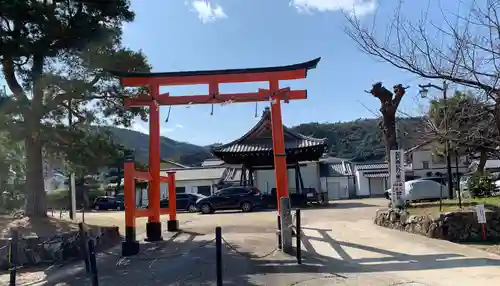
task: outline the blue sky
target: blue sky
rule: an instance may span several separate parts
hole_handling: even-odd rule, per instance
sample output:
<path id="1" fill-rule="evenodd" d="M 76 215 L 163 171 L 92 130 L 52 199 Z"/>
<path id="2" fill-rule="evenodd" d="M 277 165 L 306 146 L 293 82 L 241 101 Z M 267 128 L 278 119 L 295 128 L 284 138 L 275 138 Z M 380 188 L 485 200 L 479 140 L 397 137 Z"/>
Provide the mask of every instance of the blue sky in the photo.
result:
<path id="1" fill-rule="evenodd" d="M 294 64 L 322 57 L 317 69 L 310 71 L 305 81 L 282 82 L 281 86 L 308 90 L 308 99 L 282 104 L 284 125 L 292 126 L 308 122 L 333 122 L 354 120 L 358 118 L 374 118 L 378 113 L 379 101 L 366 92 L 374 82 L 382 81 L 389 88 L 398 83 L 410 86 L 400 108 L 404 113 L 415 116 L 424 112 L 423 102 L 419 99 L 417 85 L 429 82 L 370 57 L 359 51 L 356 45 L 343 31 L 347 24 L 344 13 L 355 11 L 359 18 L 368 25 L 375 23 L 376 29 L 383 32 L 390 23 L 387 19 L 393 15 L 398 1 L 391 0 L 131 0 L 137 19 L 124 27 L 124 44 L 132 49 L 141 50 L 146 54 L 155 71 L 176 71 L 262 67 Z M 177 140 L 202 145 L 233 140 L 242 135 L 257 122 L 267 103 L 258 103 L 257 119 L 255 113 L 255 104 L 233 104 L 222 107 L 216 104 L 213 117 L 209 105 L 187 107 L 177 106 L 172 108 L 169 121 L 165 122 L 169 107 L 161 107 L 161 135 Z M 454 1 L 405 1 L 406 16 L 416 20 L 425 11 L 430 10 L 432 14 L 428 24 L 442 26 L 442 9 L 455 11 L 468 0 Z M 207 86 L 163 87 L 161 92 L 168 92 L 172 95 L 207 94 Z M 221 92 L 250 92 L 267 86 L 262 83 L 221 85 Z M 148 123 L 137 120 L 131 128 L 135 130 L 147 133 Z M 428 2 L 435 6 L 429 10 Z"/>
<path id="2" fill-rule="evenodd" d="M 359 51 L 354 43 L 343 31 L 346 23 L 344 13 L 351 11 L 354 4 L 359 16 L 368 19 L 376 12 L 380 14 L 393 11 L 395 6 L 375 1 L 334 0 L 220 0 L 198 1 L 132 0 L 132 7 L 136 14 L 136 20 L 125 27 L 124 42 L 130 48 L 143 50 L 156 71 L 169 71 L 257 67 L 293 64 L 319 57 L 323 57 L 317 69 L 311 71 L 305 81 L 281 84 L 295 88 L 307 88 L 309 98 L 283 105 L 283 123 L 290 126 L 306 122 L 332 122 L 353 120 L 362 117 L 374 117 L 373 112 L 378 112 L 378 100 L 365 92 L 374 82 L 382 81 L 389 87 L 398 82 L 412 86 L 403 102 L 402 110 L 413 115 L 419 114 L 423 110 L 415 107 L 417 90 L 416 85 L 422 82 L 412 75 L 404 73 L 385 63 L 378 62 Z M 210 106 L 173 107 L 168 123 L 162 122 L 162 135 L 178 140 L 204 145 L 216 142 L 228 142 L 242 135 L 256 123 L 255 104 L 233 104 L 223 107 L 215 105 L 214 115 L 210 116 Z M 207 91 L 205 86 L 187 86 L 161 89 L 174 96 L 184 94 L 203 94 Z M 266 85 L 258 84 L 223 85 L 220 91 L 253 91 Z M 147 128 L 147 123 L 137 121 L 132 128 L 145 132 Z M 268 103 L 258 103 L 258 117 Z M 161 107 L 162 120 L 166 117 L 169 108 Z"/>

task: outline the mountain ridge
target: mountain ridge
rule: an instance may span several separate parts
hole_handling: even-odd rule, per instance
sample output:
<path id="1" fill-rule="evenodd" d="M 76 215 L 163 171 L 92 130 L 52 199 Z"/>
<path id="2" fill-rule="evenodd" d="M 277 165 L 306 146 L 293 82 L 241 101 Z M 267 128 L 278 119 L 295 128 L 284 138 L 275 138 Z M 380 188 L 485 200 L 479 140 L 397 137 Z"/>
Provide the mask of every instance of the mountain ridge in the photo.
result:
<path id="1" fill-rule="evenodd" d="M 289 128 L 293 131 L 308 136 L 327 139 L 329 147 L 328 151 L 331 156 L 349 159 L 356 161 L 376 161 L 385 159 L 385 150 L 382 132 L 379 127 L 380 119 L 357 119 L 349 122 L 321 123 L 313 122 L 300 124 Z M 161 135 L 160 140 L 161 159 L 171 160 L 187 166 L 199 166 L 204 160 L 215 157 L 211 154 L 211 148 L 221 143 L 215 143 L 205 146 L 201 146 L 185 142 L 177 141 Z M 127 148 L 135 150 L 137 160 L 146 163 L 148 159 L 149 135 L 138 131 L 110 126 L 102 126 L 104 130 L 110 131 L 117 142 Z M 398 139 L 401 148 L 407 149 L 421 143 L 422 139 L 418 136 L 419 130 L 423 125 L 423 118 L 416 117 L 412 118 L 399 118 L 397 123 Z"/>

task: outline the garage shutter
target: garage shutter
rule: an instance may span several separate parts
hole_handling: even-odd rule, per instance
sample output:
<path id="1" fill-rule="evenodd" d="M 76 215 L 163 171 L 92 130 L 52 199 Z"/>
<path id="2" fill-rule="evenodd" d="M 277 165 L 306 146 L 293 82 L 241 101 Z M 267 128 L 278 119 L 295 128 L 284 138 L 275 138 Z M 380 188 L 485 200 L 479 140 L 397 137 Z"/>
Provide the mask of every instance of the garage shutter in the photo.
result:
<path id="1" fill-rule="evenodd" d="M 384 184 L 385 178 L 369 178 L 370 182 L 369 187 L 370 185 L 370 195 L 373 196 L 383 196 L 384 192 L 385 192 L 385 188 Z"/>
<path id="2" fill-rule="evenodd" d="M 340 183 L 338 182 L 331 182 L 327 180 L 327 182 L 328 198 L 331 200 L 336 200 L 340 199 Z"/>

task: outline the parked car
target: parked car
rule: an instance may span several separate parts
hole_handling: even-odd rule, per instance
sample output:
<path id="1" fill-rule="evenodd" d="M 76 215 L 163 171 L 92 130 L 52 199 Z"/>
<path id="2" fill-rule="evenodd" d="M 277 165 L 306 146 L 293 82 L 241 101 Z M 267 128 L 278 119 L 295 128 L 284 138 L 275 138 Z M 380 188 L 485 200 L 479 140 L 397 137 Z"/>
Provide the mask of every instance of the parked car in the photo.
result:
<path id="1" fill-rule="evenodd" d="M 124 205 L 123 201 L 114 197 L 108 196 L 101 196 L 96 198 L 93 204 L 93 209 L 98 210 L 124 210 Z"/>
<path id="2" fill-rule="evenodd" d="M 315 188 L 304 188 L 304 193 L 306 194 L 307 202 L 311 203 L 322 204 L 327 203 L 328 199 L 327 198 L 327 193 L 318 192 Z"/>
<path id="3" fill-rule="evenodd" d="M 422 177 L 415 180 L 429 180 L 434 181 L 441 184 L 447 187 L 448 179 L 447 177 Z"/>
<path id="4" fill-rule="evenodd" d="M 199 199 L 196 203 L 197 210 L 204 214 L 212 213 L 218 210 L 240 209 L 244 212 L 249 212 L 262 205 L 262 197 L 259 190 L 253 187 L 236 186 L 222 189 L 210 196 Z"/>
<path id="5" fill-rule="evenodd" d="M 409 203 L 428 201 L 436 201 L 441 199 L 439 198 L 447 198 L 448 194 L 446 190 L 443 185 L 435 181 L 431 180 L 426 180 L 418 179 L 405 182 L 404 186 L 404 190 L 402 199 L 408 204 Z M 392 189 L 388 189 L 385 193 L 385 197 L 390 200 L 392 193 Z"/>
<path id="6" fill-rule="evenodd" d="M 197 200 L 206 197 L 200 194 L 195 194 L 179 193 L 177 194 L 176 195 L 176 209 L 179 210 L 184 210 L 190 212 L 195 212 L 197 211 L 196 204 Z M 160 207 L 163 208 L 168 208 L 169 203 L 168 198 L 160 201 Z"/>

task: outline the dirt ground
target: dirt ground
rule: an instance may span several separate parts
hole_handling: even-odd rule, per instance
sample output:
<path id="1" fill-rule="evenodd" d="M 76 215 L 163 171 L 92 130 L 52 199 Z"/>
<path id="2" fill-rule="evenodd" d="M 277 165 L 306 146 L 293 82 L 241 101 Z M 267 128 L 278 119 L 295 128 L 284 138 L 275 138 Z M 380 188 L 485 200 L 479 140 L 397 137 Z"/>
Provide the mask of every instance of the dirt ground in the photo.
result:
<path id="1" fill-rule="evenodd" d="M 25 217 L 20 219 L 5 215 L 6 216 L 0 216 L 0 238 L 5 238 L 10 237 L 11 230 L 15 228 L 18 230 L 21 236 L 26 237 L 30 236 L 47 237 L 52 236 L 56 233 L 62 233 L 72 231 L 78 229 L 78 224 L 71 221 L 52 217 L 44 218 L 31 218 Z"/>
<path id="2" fill-rule="evenodd" d="M 224 231 L 235 232 L 240 232 L 244 233 L 250 231 L 255 232 L 256 230 L 264 232 L 275 231 L 276 221 L 276 216 L 275 211 L 265 210 L 267 211 L 258 211 L 250 213 L 241 213 L 241 211 L 228 211 L 216 212 L 217 215 L 204 215 L 197 213 L 178 212 L 177 218 L 182 229 L 189 229 L 196 228 L 197 232 L 204 233 L 214 233 L 215 226 L 224 226 Z M 125 215 L 123 211 L 93 211 L 84 213 L 77 213 L 76 221 L 79 222 L 84 220 L 86 224 L 104 226 L 118 226 L 121 234 L 124 235 L 125 223 Z M 145 233 L 147 218 L 138 218 L 136 221 L 136 231 L 138 235 Z M 166 223 L 169 219 L 169 215 L 163 215 L 159 218 L 164 225 L 162 230 L 166 230 Z M 68 214 L 64 213 L 62 217 L 65 221 L 69 219 Z M 59 217 L 58 212 L 55 216 Z M 260 223 L 255 224 L 256 220 Z M 250 229 L 248 226 L 252 226 Z"/>

